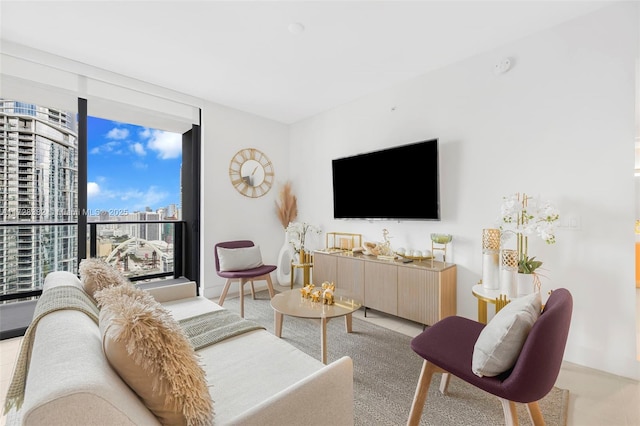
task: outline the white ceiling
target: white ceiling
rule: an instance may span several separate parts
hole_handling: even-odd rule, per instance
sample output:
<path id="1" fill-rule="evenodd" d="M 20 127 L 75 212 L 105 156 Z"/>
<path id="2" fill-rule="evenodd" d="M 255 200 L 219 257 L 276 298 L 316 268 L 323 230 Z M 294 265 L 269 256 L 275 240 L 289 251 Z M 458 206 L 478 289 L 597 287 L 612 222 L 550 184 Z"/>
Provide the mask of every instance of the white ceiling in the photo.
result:
<path id="1" fill-rule="evenodd" d="M 0 0 L 0 34 L 3 39 L 53 53 L 61 56 L 285 123 L 292 123 L 402 81 L 496 47 L 603 7 L 612 2 L 565 0 L 543 1 L 510 0 L 494 1 L 224 1 L 10 1 Z M 306 29 L 297 35 L 287 29 L 291 23 L 301 23 Z"/>

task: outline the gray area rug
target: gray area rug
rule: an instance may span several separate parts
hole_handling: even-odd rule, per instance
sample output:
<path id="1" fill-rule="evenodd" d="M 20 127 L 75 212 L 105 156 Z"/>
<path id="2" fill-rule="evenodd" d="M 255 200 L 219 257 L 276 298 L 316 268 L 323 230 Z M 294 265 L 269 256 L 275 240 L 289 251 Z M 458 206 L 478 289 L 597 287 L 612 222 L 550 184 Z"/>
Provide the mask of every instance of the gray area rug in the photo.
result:
<path id="1" fill-rule="evenodd" d="M 353 317 L 353 332 L 349 334 L 345 332 L 344 318 L 330 320 L 327 327 L 328 363 L 346 355 L 352 358 L 354 365 L 354 392 L 355 424 L 369 426 L 406 425 L 423 360 L 410 349 L 410 337 Z M 432 382 L 420 425 L 442 426 L 447 425 L 505 425 L 502 408 L 499 399 L 452 376 L 449 384 L 447 396 L 443 395 L 438 391 L 441 374 L 436 374 Z M 320 359 L 320 324 L 314 320 L 284 316 L 282 338 L 311 356 Z M 569 390 L 554 388 L 539 404 L 547 426 L 566 426 Z M 260 323 L 270 332 L 274 333 L 274 316 L 266 290 L 256 293 L 256 301 L 245 296 L 245 318 Z M 531 425 L 525 406 L 517 403 L 520 425 Z M 223 307 L 239 313 L 239 298 L 226 299 Z"/>

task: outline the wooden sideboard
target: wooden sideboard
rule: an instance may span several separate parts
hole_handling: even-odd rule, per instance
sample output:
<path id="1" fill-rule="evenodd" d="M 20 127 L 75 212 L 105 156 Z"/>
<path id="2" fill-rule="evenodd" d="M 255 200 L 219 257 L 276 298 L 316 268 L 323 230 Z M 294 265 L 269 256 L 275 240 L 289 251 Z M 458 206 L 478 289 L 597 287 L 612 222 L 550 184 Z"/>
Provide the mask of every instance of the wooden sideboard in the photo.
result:
<path id="1" fill-rule="evenodd" d="M 430 325 L 445 317 L 456 314 L 457 275 L 456 264 L 427 260 L 403 263 L 399 260 L 380 260 L 372 256 L 347 252 L 335 252 L 315 251 L 314 257 L 313 281 L 317 286 L 326 281 L 335 283 L 337 290 L 361 301 L 364 307 L 387 313 L 423 324 Z"/>

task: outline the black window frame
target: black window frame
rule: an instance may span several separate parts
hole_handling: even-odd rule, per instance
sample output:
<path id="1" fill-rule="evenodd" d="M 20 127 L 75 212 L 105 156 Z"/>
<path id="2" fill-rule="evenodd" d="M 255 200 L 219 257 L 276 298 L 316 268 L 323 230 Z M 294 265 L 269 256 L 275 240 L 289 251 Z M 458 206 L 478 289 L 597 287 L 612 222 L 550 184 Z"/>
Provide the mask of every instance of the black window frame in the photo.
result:
<path id="1" fill-rule="evenodd" d="M 200 108 L 198 122 L 183 134 L 182 141 L 183 152 L 181 177 L 182 185 L 181 191 L 183 220 L 174 225 L 178 227 L 177 234 L 181 237 L 182 255 L 176 258 L 173 271 L 182 271 L 183 273 L 179 280 L 187 279 L 196 283 L 196 294 L 200 295 L 200 213 L 201 199 L 200 195 L 201 181 L 201 128 L 202 114 Z M 78 267 L 81 260 L 86 258 L 88 253 L 87 242 L 87 210 L 88 142 L 87 137 L 88 103 L 87 99 L 78 97 L 77 123 L 78 127 L 78 201 L 77 232 L 78 236 L 77 259 Z M 36 302 L 35 298 L 42 294 L 42 290 L 38 289 L 15 295 L 1 295 L 0 301 L 31 297 L 31 300 L 14 302 L 9 304 L 0 304 L 0 340 L 23 336 L 33 317 Z M 152 283 L 152 286 L 170 285 L 175 280 L 166 280 Z"/>

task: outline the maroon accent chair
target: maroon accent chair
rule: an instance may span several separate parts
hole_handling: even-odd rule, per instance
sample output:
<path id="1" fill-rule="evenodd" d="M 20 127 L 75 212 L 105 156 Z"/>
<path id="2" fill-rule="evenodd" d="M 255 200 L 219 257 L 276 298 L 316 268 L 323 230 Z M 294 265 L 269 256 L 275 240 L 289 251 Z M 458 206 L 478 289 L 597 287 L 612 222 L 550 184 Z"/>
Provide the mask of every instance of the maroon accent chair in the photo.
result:
<path id="1" fill-rule="evenodd" d="M 419 425 L 431 381 L 434 373 L 443 373 L 439 391 L 446 393 L 449 373 L 499 398 L 502 404 L 506 425 L 518 425 L 518 420 L 515 403 L 526 403 L 531 420 L 534 425 L 543 425 L 544 421 L 538 402 L 553 388 L 560 370 L 569 330 L 573 305 L 572 296 L 568 290 L 563 288 L 552 291 L 540 316 L 535 322 L 526 339 L 515 365 L 509 370 L 495 377 L 479 377 L 472 372 L 472 357 L 475 343 L 485 324 L 457 316 L 446 317 L 425 330 L 411 341 L 411 348 L 424 359 L 407 425 Z"/>
<path id="2" fill-rule="evenodd" d="M 248 282 L 250 282 L 252 298 L 255 299 L 254 281 L 266 280 L 271 299 L 275 293 L 271 278 L 270 273 L 276 270 L 277 266 L 264 264 L 258 267 L 250 269 L 238 271 L 220 271 L 220 264 L 218 256 L 218 247 L 227 248 L 234 248 L 253 247 L 254 243 L 249 240 L 238 240 L 236 241 L 229 241 L 217 243 L 214 248 L 215 258 L 215 265 L 217 274 L 221 277 L 226 278 L 225 286 L 219 299 L 218 304 L 222 306 L 230 286 L 233 281 L 238 280 L 239 284 L 240 308 L 240 316 L 244 318 L 244 285 Z"/>

